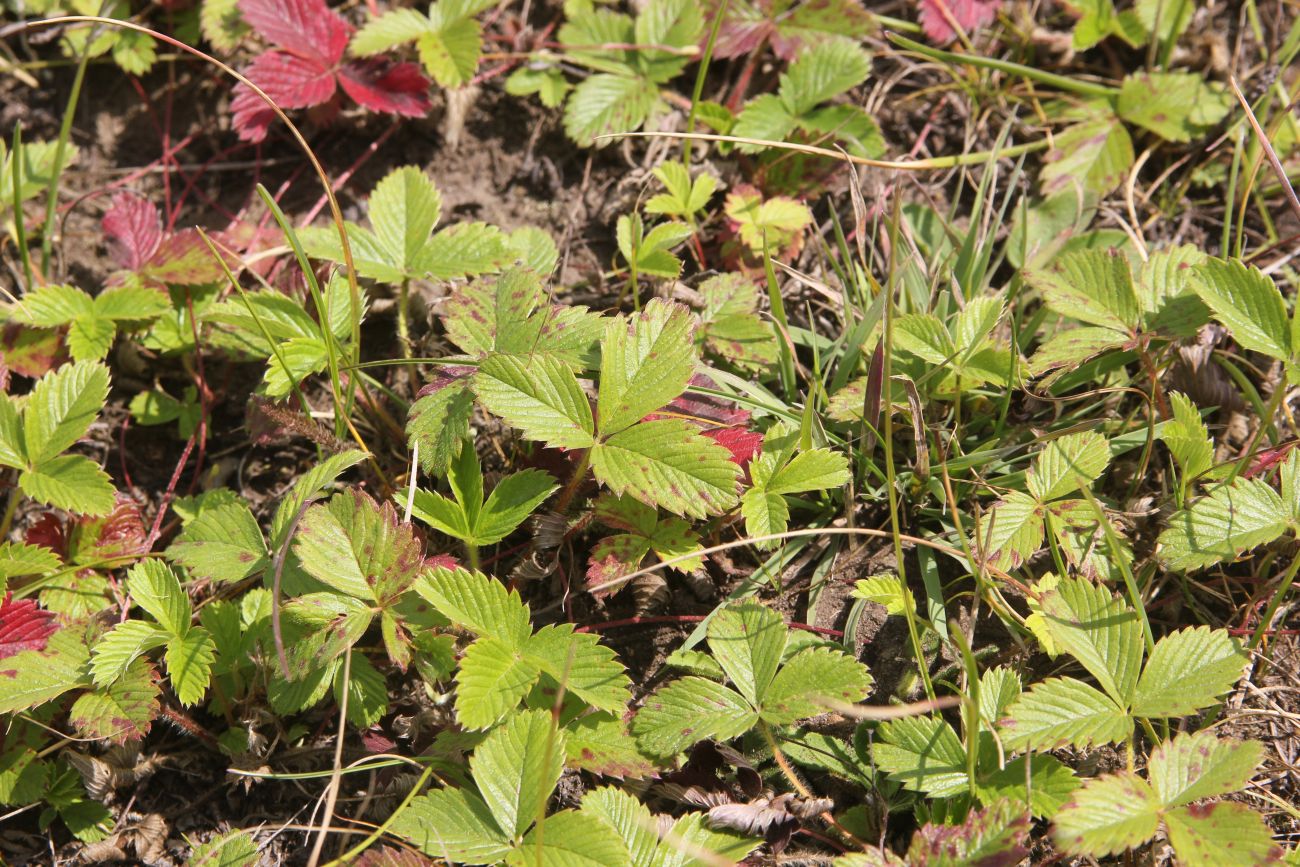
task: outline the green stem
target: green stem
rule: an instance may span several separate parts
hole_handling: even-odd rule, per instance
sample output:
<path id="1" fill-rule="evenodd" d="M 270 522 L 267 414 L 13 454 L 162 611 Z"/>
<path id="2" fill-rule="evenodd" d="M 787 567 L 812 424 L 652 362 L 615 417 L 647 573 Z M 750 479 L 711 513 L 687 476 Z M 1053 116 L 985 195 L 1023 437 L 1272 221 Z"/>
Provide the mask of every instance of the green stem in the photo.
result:
<path id="1" fill-rule="evenodd" d="M 1278 608 L 1292 586 L 1298 570 L 1300 570 L 1300 557 L 1296 557 L 1292 561 L 1271 599 L 1252 637 L 1248 647 L 1251 652 L 1257 649 L 1267 631 Z"/>
<path id="2" fill-rule="evenodd" d="M 478 545 L 473 544 L 466 542 L 465 545 L 468 561 L 472 571 L 477 572 L 481 571 L 481 562 L 480 549 Z"/>
<path id="3" fill-rule="evenodd" d="M 0 519 L 0 539 L 4 539 L 8 537 L 16 511 L 19 500 L 19 489 L 16 478 L 15 483 L 11 488 L 2 519 Z"/>
<path id="4" fill-rule="evenodd" d="M 702 93 L 706 77 L 722 22 L 728 9 L 729 0 L 723 0 L 716 11 L 710 34 L 697 73 L 692 94 L 691 107 L 688 115 L 686 131 L 689 133 L 695 130 L 697 109 Z M 689 169 L 691 162 L 693 139 L 684 139 L 683 150 L 683 165 Z"/>
<path id="5" fill-rule="evenodd" d="M 771 311 L 780 331 L 778 342 L 780 353 L 780 375 L 786 398 L 791 401 L 795 396 L 795 386 L 796 382 L 794 362 L 789 339 L 789 324 L 772 262 L 767 240 L 766 229 L 762 236 L 763 249 L 763 258 Z"/>
<path id="6" fill-rule="evenodd" d="M 432 765 L 426 767 L 414 785 L 404 798 L 382 823 L 367 837 L 359 844 L 325 865 L 325 867 L 341 867 L 350 863 L 383 836 L 392 824 L 410 804 L 432 774 Z"/>
<path id="7" fill-rule="evenodd" d="M 34 285 L 30 254 L 26 238 L 22 205 L 21 182 L 24 159 L 22 144 L 22 121 L 16 121 L 12 142 L 11 159 L 15 239 L 18 247 L 25 280 L 24 291 L 31 291 Z"/>
<path id="8" fill-rule="evenodd" d="M 410 280 L 405 277 L 400 284 L 397 314 L 397 329 L 399 341 L 404 354 L 410 356 L 412 349 L 409 328 L 409 294 Z"/>
<path id="9" fill-rule="evenodd" d="M 590 465 L 591 451 L 588 449 L 583 451 L 581 458 L 570 479 L 561 492 L 555 506 L 554 511 L 563 514 L 568 508 L 573 498 L 586 476 Z"/>
<path id="10" fill-rule="evenodd" d="M 48 276 L 50 269 L 50 261 L 52 253 L 52 238 L 58 213 L 57 200 L 61 175 L 72 125 L 82 88 L 89 60 L 88 52 L 83 54 L 78 63 L 59 131 L 50 178 L 47 188 L 47 207 L 42 237 L 42 273 Z"/>
<path id="11" fill-rule="evenodd" d="M 1015 75 L 1068 92 L 1083 96 L 1098 97 L 1109 99 L 1115 98 L 1119 92 L 1116 88 L 1051 73 L 1008 61 L 975 55 L 960 54 L 933 48 L 891 32 L 888 36 L 896 45 L 935 60 L 1004 72 Z"/>

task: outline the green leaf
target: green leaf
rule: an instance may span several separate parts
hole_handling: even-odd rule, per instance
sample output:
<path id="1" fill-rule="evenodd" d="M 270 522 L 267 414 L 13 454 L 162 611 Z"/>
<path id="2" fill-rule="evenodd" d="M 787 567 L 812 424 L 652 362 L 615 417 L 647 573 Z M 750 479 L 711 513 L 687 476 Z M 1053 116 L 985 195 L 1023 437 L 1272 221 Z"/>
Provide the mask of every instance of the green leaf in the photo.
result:
<path id="1" fill-rule="evenodd" d="M 411 524 L 400 522 L 392 503 L 378 504 L 363 492 L 355 490 L 338 494 L 326 505 L 314 505 L 305 513 L 295 538 L 294 550 L 306 572 L 328 586 L 366 601 L 378 601 L 381 606 L 391 604 L 413 581 L 423 566 L 422 548 Z"/>
<path id="2" fill-rule="evenodd" d="M 1073 801 L 1058 812 L 1054 820 L 1053 837 L 1058 847 L 1067 853 L 1100 856 L 1113 855 L 1143 844 L 1155 834 L 1159 820 L 1155 796 L 1150 786 L 1135 775 L 1125 773 L 1100 777 L 1089 781 L 1075 795 Z"/>
<path id="3" fill-rule="evenodd" d="M 0 394 L 0 465 L 21 469 L 25 468 L 27 464 L 22 418 L 16 403 L 6 394 Z"/>
<path id="4" fill-rule="evenodd" d="M 523 645 L 526 658 L 558 683 L 592 707 L 612 711 L 622 711 L 630 699 L 628 678 L 612 649 L 601 643 L 596 635 L 585 633 L 575 633 L 572 624 L 545 625 Z"/>
<path id="5" fill-rule="evenodd" d="M 652 298 L 642 313 L 632 315 L 628 319 L 616 318 L 608 321 L 601 345 L 601 375 L 597 408 L 602 437 L 606 437 L 628 428 L 683 393 L 698 363 L 694 342 L 695 318 L 684 306 Z"/>
<path id="6" fill-rule="evenodd" d="M 1139 680 L 1132 708 L 1134 715 L 1149 717 L 1185 716 L 1213 704 L 1241 678 L 1247 660 L 1237 641 L 1224 630 L 1214 630 L 1203 626 L 1179 630 L 1161 639 L 1155 646 Z"/>
<path id="7" fill-rule="evenodd" d="M 1183 733 L 1160 745 L 1152 752 L 1148 764 L 1148 776 L 1155 795 L 1163 807 L 1176 807 L 1241 790 L 1249 783 L 1263 759 L 1263 746 L 1255 741 L 1241 741 L 1218 738 L 1212 730 L 1193 733 Z"/>
<path id="8" fill-rule="evenodd" d="M 783 725 L 821 713 L 837 704 L 852 704 L 862 701 L 870 692 L 873 680 L 866 667 L 847 654 L 830 648 L 818 647 L 801 651 L 789 659 L 776 675 L 761 701 L 761 713 L 766 722 Z"/>
<path id="9" fill-rule="evenodd" d="M 1110 452 L 1105 439 L 1097 432 L 1087 431 L 1068 435 L 1052 440 L 1036 458 L 1027 475 L 1026 481 L 1029 492 L 1041 501 L 1046 502 L 1076 491 L 1081 483 L 1086 486 L 1099 477 L 1109 463 Z"/>
<path id="10" fill-rule="evenodd" d="M 781 99 L 791 114 L 802 115 L 824 102 L 849 90 L 865 80 L 870 70 L 870 61 L 866 52 L 851 39 L 833 38 L 817 43 L 799 54 L 781 77 L 779 90 Z"/>
<path id="11" fill-rule="evenodd" d="M 152 721 L 159 709 L 159 690 L 157 673 L 151 664 L 143 659 L 136 659 L 117 680 L 108 686 L 83 694 L 73 705 L 69 713 L 69 722 L 82 736 L 105 740 L 119 744 L 143 738 L 149 731 Z"/>
<path id="12" fill-rule="evenodd" d="M 416 583 L 415 590 L 456 625 L 466 628 L 480 636 L 493 636 L 513 649 L 519 648 L 530 636 L 529 611 L 516 591 L 508 591 L 502 583 L 477 572 L 437 568 Z"/>
<path id="13" fill-rule="evenodd" d="M 241 38 L 250 30 L 243 22 L 239 12 L 237 0 L 202 0 L 200 11 L 200 24 L 203 35 L 212 46 L 222 52 L 231 53 L 239 46 Z M 210 867 L 235 867 L 231 863 L 222 861 L 219 855 L 216 860 L 210 862 Z"/>
<path id="14" fill-rule="evenodd" d="M 1005 800 L 1028 806 L 1034 816 L 1040 818 L 1052 818 L 1080 786 L 1080 781 L 1067 766 L 1052 756 L 1035 755 L 1021 757 L 1006 763 L 1004 767 L 980 776 L 975 791 L 981 803 L 992 803 Z"/>
<path id="15" fill-rule="evenodd" d="M 0 661 L 0 713 L 7 714 L 22 712 L 48 702 L 70 690 L 90 682 L 85 670 L 90 653 L 83 635 L 77 629 L 63 628 L 51 635 L 43 649 L 23 651 Z"/>
<path id="16" fill-rule="evenodd" d="M 1189 867 L 1221 867 L 1232 864 L 1257 865 L 1282 862 L 1282 851 L 1275 843 L 1270 829 L 1261 815 L 1244 804 L 1235 802 L 1219 802 L 1203 805 L 1192 805 L 1167 812 L 1164 816 L 1166 833 L 1180 863 Z"/>
<path id="17" fill-rule="evenodd" d="M 471 773 L 496 822 L 511 838 L 519 836 L 540 817 L 562 771 L 565 752 L 564 734 L 556 729 L 549 711 L 525 711 L 513 716 L 487 736 L 470 759 Z"/>
<path id="18" fill-rule="evenodd" d="M 1210 259 L 1194 269 L 1191 285 L 1220 321 L 1232 330 L 1235 341 L 1245 349 L 1257 351 L 1279 360 L 1290 361 L 1293 353 L 1291 329 L 1283 299 L 1273 280 L 1253 266 L 1246 266 L 1238 260 Z"/>
<path id="19" fill-rule="evenodd" d="M 68 285 L 54 284 L 38 287 L 22 296 L 21 303 L 10 308 L 10 316 L 14 321 L 42 328 L 57 328 L 71 323 L 81 317 L 94 317 L 94 302 L 89 294 L 78 288 Z"/>
<path id="20" fill-rule="evenodd" d="M 26 454 L 31 467 L 39 468 L 82 438 L 104 404 L 109 387 L 109 373 L 105 366 L 96 362 L 78 362 L 61 368 L 39 379 L 28 399 L 24 414 L 24 425 Z"/>
<path id="21" fill-rule="evenodd" d="M 896 575 L 880 575 L 857 581 L 851 595 L 855 598 L 864 599 L 884 606 L 888 615 L 902 615 L 909 605 L 914 605 L 910 592 Z"/>
<path id="22" fill-rule="evenodd" d="M 134 602 L 142 608 L 173 636 L 182 636 L 190 630 L 192 610 L 189 598 L 181 586 L 179 579 L 169 566 L 158 560 L 146 559 L 133 566 L 129 572 L 126 587 Z"/>
<path id="23" fill-rule="evenodd" d="M 890 778 L 908 790 L 923 792 L 932 797 L 949 797 L 969 791 L 965 749 L 957 734 L 950 725 L 941 719 L 927 716 L 906 718 L 883 723 L 878 730 L 878 738 L 871 748 L 874 762 L 889 774 Z"/>
<path id="24" fill-rule="evenodd" d="M 752 487 L 741 496 L 741 511 L 745 521 L 745 533 L 751 537 L 769 536 L 785 532 L 788 525 L 789 509 L 782 495 L 769 492 L 761 488 Z M 780 541 L 770 540 L 757 545 L 763 548 L 774 548 Z"/>
<path id="25" fill-rule="evenodd" d="M 581 812 L 598 818 L 609 824 L 623 841 L 627 848 L 627 864 L 631 867 L 650 867 L 654 862 L 656 851 L 660 846 L 659 836 L 656 832 L 655 820 L 649 809 L 635 797 L 614 787 L 603 787 L 587 791 L 582 800 Z"/>
<path id="26" fill-rule="evenodd" d="M 652 197 L 644 206 L 645 212 L 651 214 L 664 214 L 681 217 L 689 217 L 704 208 L 717 188 L 717 181 L 711 174 L 701 173 L 692 181 L 685 166 L 677 162 L 666 161 L 651 171 L 664 185 L 667 192 Z"/>
<path id="27" fill-rule="evenodd" d="M 721 513 L 737 502 L 736 485 L 740 468 L 730 458 L 730 452 L 681 419 L 665 419 L 636 424 L 591 447 L 591 462 L 596 478 L 618 494 L 627 493 L 645 503 L 662 507 L 675 514 L 699 518 Z"/>
<path id="28" fill-rule="evenodd" d="M 215 643 L 211 635 L 203 627 L 194 627 L 184 634 L 175 636 L 168 641 L 164 659 L 172 687 L 181 703 L 188 707 L 199 703 L 206 693 L 215 659 Z"/>
<path id="29" fill-rule="evenodd" d="M 685 223 L 670 221 L 657 224 L 646 233 L 640 216 L 634 212 L 619 218 L 616 229 L 616 235 L 620 253 L 641 275 L 674 278 L 679 275 L 682 265 L 681 260 L 671 253 L 672 249 L 693 234 L 694 230 Z"/>
<path id="30" fill-rule="evenodd" d="M 736 223 L 741 242 L 754 254 L 761 254 L 765 248 L 770 252 L 777 251 L 793 241 L 813 220 L 811 212 L 805 204 L 785 196 L 775 196 L 765 200 L 757 193 L 752 194 L 734 191 L 727 196 L 724 208 L 725 215 Z"/>
<path id="31" fill-rule="evenodd" d="M 976 549 L 997 566 L 1006 569 L 1018 567 L 1042 547 L 1044 535 L 1043 510 L 1041 504 L 1034 498 L 1017 491 L 1010 491 L 993 507 L 987 520 L 980 529 L 981 533 L 973 542 Z"/>
<path id="32" fill-rule="evenodd" d="M 1004 742 L 1009 749 L 1053 749 L 1069 745 L 1079 749 L 1122 741 L 1132 733 L 1134 723 L 1128 714 L 1109 697 L 1091 686 L 1073 678 L 1049 678 L 1037 684 L 1011 705 L 1007 712 L 1010 718 L 1002 726 Z"/>
<path id="33" fill-rule="evenodd" d="M 950 364 L 958 351 L 947 328 L 941 320 L 932 314 L 923 313 L 901 315 L 895 323 L 894 339 L 895 346 L 915 355 L 932 364 Z"/>
<path id="34" fill-rule="evenodd" d="M 1095 586 L 1084 579 L 1064 579 L 1054 588 L 1043 593 L 1040 603 L 1046 625 L 1056 644 L 1077 659 L 1099 683 L 1104 691 L 1119 704 L 1126 707 L 1133 698 L 1143 657 L 1143 632 L 1138 616 L 1106 588 Z"/>
<path id="35" fill-rule="evenodd" d="M 850 479 L 847 456 L 827 448 L 822 448 L 801 452 L 767 478 L 762 486 L 769 493 L 789 494 L 837 489 L 846 484 Z"/>
<path id="36" fill-rule="evenodd" d="M 640 78 L 604 73 L 598 73 L 589 77 L 575 88 L 568 101 L 564 116 L 564 127 L 568 136 L 580 145 L 586 147 L 596 144 L 603 146 L 609 143 L 609 138 L 595 142 L 595 136 L 609 133 L 634 131 L 642 125 L 659 100 L 658 88 L 651 82 Z"/>
<path id="37" fill-rule="evenodd" d="M 1077 188 L 1101 197 L 1116 189 L 1128 175 L 1135 161 L 1132 139 L 1124 124 L 1111 115 L 1070 126 L 1054 137 L 1054 148 L 1047 153 L 1039 176 L 1043 191 L 1047 195 Z"/>
<path id="38" fill-rule="evenodd" d="M 458 720 L 463 727 L 472 730 L 489 728 L 515 709 L 537 679 L 539 668 L 519 650 L 488 634 L 470 644 L 462 656 L 457 676 L 456 711 Z"/>
<path id="39" fill-rule="evenodd" d="M 347 720 L 354 726 L 365 729 L 377 723 L 388 710 L 388 689 L 386 679 L 375 667 L 365 655 L 351 650 L 350 675 L 347 681 Z M 343 667 L 339 666 L 334 678 L 333 691 L 336 703 L 342 706 L 343 688 Z"/>
<path id="40" fill-rule="evenodd" d="M 112 510 L 116 491 L 107 474 L 93 461 L 81 455 L 63 455 L 43 460 L 39 465 L 20 474 L 19 485 L 25 493 L 33 499 L 65 510 L 84 515 L 106 515 Z"/>
<path id="41" fill-rule="evenodd" d="M 606 867 L 610 865 L 627 863 L 627 847 L 609 824 L 589 814 L 566 810 L 548 816 L 526 835 L 520 846 L 509 854 L 505 863 L 517 867 Z"/>
<path id="42" fill-rule="evenodd" d="M 655 765 L 642 754 L 635 739 L 629 733 L 627 723 L 617 714 L 606 712 L 597 712 L 582 717 L 566 726 L 566 766 L 605 776 L 623 778 L 645 778 L 654 773 Z"/>
<path id="43" fill-rule="evenodd" d="M 495 544 L 511 534 L 558 488 L 553 477 L 545 471 L 534 469 L 527 469 L 504 477 L 493 490 L 478 516 L 473 533 L 476 544 L 483 546 Z"/>
<path id="44" fill-rule="evenodd" d="M 915 833 L 907 854 L 906 862 L 887 856 L 878 861 L 867 861 L 868 867 L 894 867 L 898 865 L 933 865 L 937 867 L 992 867 L 996 865 L 1021 863 L 1031 854 L 1027 846 L 1031 821 L 1017 802 L 1003 800 L 982 811 L 972 810 L 962 824 L 928 824 Z"/>
<path id="45" fill-rule="evenodd" d="M 418 444 L 421 467 L 427 472 L 445 476 L 453 458 L 460 451 L 461 442 L 469 437 L 469 422 L 473 412 L 474 394 L 464 385 L 449 385 L 422 397 L 411 406 L 406 431 L 409 445 L 414 449 Z"/>
<path id="46" fill-rule="evenodd" d="M 731 134 L 741 138 L 778 142 L 785 141 L 797 127 L 799 119 L 791 111 L 778 94 L 766 93 L 757 96 L 747 102 L 737 117 Z M 738 144 L 738 149 L 746 153 L 760 152 L 766 146 L 746 144 Z"/>
<path id="47" fill-rule="evenodd" d="M 258 846 L 246 831 L 232 831 L 225 834 L 218 835 L 205 843 L 197 844 L 192 847 L 190 858 L 187 862 L 187 867 L 255 867 L 258 856 Z M 204 11 L 213 0 L 205 0 Z"/>
<path id="48" fill-rule="evenodd" d="M 266 568 L 270 561 L 261 530 L 254 515 L 245 502 L 234 502 L 205 510 L 187 524 L 178 538 L 167 550 L 167 556 L 183 566 L 194 576 L 220 582 L 239 581 Z"/>
<path id="49" fill-rule="evenodd" d="M 478 795 L 464 790 L 440 789 L 415 798 L 405 809 L 394 818 L 390 828 L 392 832 L 411 841 L 428 855 L 449 861 L 470 864 L 499 864 L 512 848 L 507 836 L 496 823 L 490 809 Z"/>
<path id="50" fill-rule="evenodd" d="M 48 548 L 21 542 L 2 542 L 0 546 L 0 586 L 9 578 L 21 576 L 42 574 L 59 568 L 63 563 L 58 556 Z"/>
<path id="51" fill-rule="evenodd" d="M 273 519 L 269 536 L 271 547 L 278 549 L 286 540 L 286 536 L 303 503 L 313 499 L 337 479 L 340 474 L 366 459 L 366 454 L 356 449 L 351 449 L 331 456 L 319 463 L 313 465 L 297 478 L 287 494 L 282 497 Z"/>
<path id="52" fill-rule="evenodd" d="M 435 234 L 423 247 L 414 265 L 415 272 L 432 279 L 441 280 L 458 279 L 495 270 L 511 262 L 513 254 L 506 237 L 498 228 L 480 222 L 453 225 Z"/>
<path id="53" fill-rule="evenodd" d="M 1120 252 L 1113 250 L 1083 250 L 1067 254 L 1045 268 L 1025 271 L 1026 280 L 1040 292 L 1045 304 L 1055 312 L 1088 324 L 1109 328 L 1122 334 L 1132 334 L 1140 326 L 1141 310 L 1128 261 Z"/>
<path id="54" fill-rule="evenodd" d="M 1186 396 L 1178 391 L 1169 394 L 1173 417 L 1161 428 L 1160 438 L 1169 449 L 1180 467 L 1184 484 L 1208 471 L 1213 465 L 1213 446 L 1205 424 L 1194 403 Z"/>
<path id="55" fill-rule="evenodd" d="M 116 625 L 95 643 L 90 669 L 95 684 L 105 686 L 117 680 L 140 655 L 165 644 L 169 637 L 167 632 L 143 620 L 128 620 Z"/>
<path id="56" fill-rule="evenodd" d="M 311 671 L 335 659 L 348 650 L 363 637 L 373 618 L 373 611 L 364 603 L 354 598 L 333 592 L 308 593 L 291 600 L 281 608 L 291 672 L 295 679 L 301 679 Z"/>
<path id="57" fill-rule="evenodd" d="M 1277 493 L 1265 481 L 1255 478 L 1238 478 L 1230 485 L 1222 485 L 1187 509 L 1174 515 L 1168 528 L 1159 536 L 1157 557 L 1169 568 L 1179 570 L 1197 569 L 1230 559 L 1247 550 L 1274 540 L 1284 533 L 1288 525 L 1289 511 Z"/>
<path id="58" fill-rule="evenodd" d="M 760 293 L 758 287 L 742 274 L 724 273 L 705 280 L 698 289 L 705 305 L 701 317 L 701 326 L 697 334 L 708 350 L 735 363 L 749 366 L 773 364 L 778 357 L 778 346 L 772 326 L 760 316 Z"/>
<path id="59" fill-rule="evenodd" d="M 569 367 L 554 357 L 542 353 L 529 356 L 493 355 L 483 361 L 474 380 L 475 391 L 486 408 L 520 430 L 526 438 L 544 442 L 551 447 L 574 449 L 588 448 L 594 444 L 594 424 L 589 400 Z"/>
<path id="60" fill-rule="evenodd" d="M 1153 72 L 1131 74 L 1124 79 L 1116 104 L 1116 111 L 1124 120 L 1145 128 L 1171 142 L 1188 142 L 1196 135 L 1220 122 L 1228 113 L 1232 104 L 1231 98 L 1221 85 L 1211 85 L 1199 74 L 1188 72 Z"/>
<path id="61" fill-rule="evenodd" d="M 723 740 L 735 737 L 749 730 L 758 721 L 758 715 L 739 693 L 720 684 L 698 677 L 686 677 L 671 683 L 648 698 L 633 722 L 633 731 L 644 750 L 652 756 L 671 757 L 702 740 L 713 739 Z"/>
<path id="62" fill-rule="evenodd" d="M 742 601 L 720 608 L 709 621 L 707 629 L 709 648 L 731 681 L 745 698 L 756 707 L 763 707 L 763 698 L 777 671 L 787 640 L 787 628 L 780 615 L 767 606 L 751 601 Z"/>

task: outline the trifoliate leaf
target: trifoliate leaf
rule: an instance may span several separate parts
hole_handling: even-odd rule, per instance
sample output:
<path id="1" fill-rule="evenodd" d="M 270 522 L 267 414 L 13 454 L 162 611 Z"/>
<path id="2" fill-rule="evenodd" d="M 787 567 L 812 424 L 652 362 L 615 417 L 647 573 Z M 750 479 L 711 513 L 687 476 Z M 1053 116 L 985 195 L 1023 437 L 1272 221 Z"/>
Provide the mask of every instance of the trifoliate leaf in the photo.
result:
<path id="1" fill-rule="evenodd" d="M 687 677 L 671 683 L 648 698 L 633 722 L 633 731 L 642 747 L 648 754 L 660 757 L 671 757 L 700 741 L 712 738 L 722 740 L 738 736 L 751 728 L 758 721 L 758 714 L 739 693 L 715 682 L 697 677 Z"/>
<path id="2" fill-rule="evenodd" d="M 777 251 L 792 242 L 812 221 L 812 214 L 806 205 L 789 197 L 777 196 L 764 200 L 760 194 L 733 190 L 727 197 L 724 209 L 727 216 L 736 224 L 740 239 L 754 254 L 763 253 L 765 238 L 768 252 Z"/>
<path id="3" fill-rule="evenodd" d="M 602 437 L 607 437 L 627 428 L 680 395 L 694 373 L 697 362 L 694 341 L 695 318 L 685 307 L 653 298 L 642 312 L 626 319 L 616 318 L 608 321 L 601 345 L 601 374 L 597 409 Z"/>
<path id="4" fill-rule="evenodd" d="M 1255 478 L 1238 478 L 1232 484 L 1220 486 L 1185 510 L 1174 515 L 1168 528 L 1160 535 L 1157 556 L 1171 569 L 1184 570 L 1197 569 L 1230 559 L 1247 550 L 1276 539 L 1286 530 L 1290 513 L 1276 492 L 1263 480 Z"/>
<path id="5" fill-rule="evenodd" d="M 569 367 L 554 357 L 542 353 L 529 356 L 493 355 L 483 361 L 474 380 L 475 391 L 486 408 L 520 430 L 524 437 L 541 441 L 552 447 L 575 449 L 590 447 L 594 442 L 594 423 L 589 400 Z"/>
<path id="6" fill-rule="evenodd" d="M 635 212 L 619 218 L 616 229 L 616 236 L 620 252 L 629 265 L 642 275 L 669 278 L 678 277 L 683 263 L 670 251 L 693 234 L 694 230 L 686 223 L 671 221 L 657 224 L 647 232 L 639 215 Z"/>

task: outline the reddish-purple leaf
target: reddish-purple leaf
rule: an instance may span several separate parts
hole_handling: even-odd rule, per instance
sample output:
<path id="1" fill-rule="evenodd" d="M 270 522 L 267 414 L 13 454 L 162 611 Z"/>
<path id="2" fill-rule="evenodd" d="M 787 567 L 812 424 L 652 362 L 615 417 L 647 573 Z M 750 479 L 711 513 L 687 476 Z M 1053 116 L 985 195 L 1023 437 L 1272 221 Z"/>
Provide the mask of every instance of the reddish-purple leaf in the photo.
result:
<path id="1" fill-rule="evenodd" d="M 83 517 L 78 519 L 71 529 L 67 557 L 74 563 L 91 563 L 99 560 L 140 557 L 149 552 L 147 537 L 148 533 L 139 503 L 127 496 L 118 492 L 113 510 L 105 517 Z"/>
<path id="2" fill-rule="evenodd" d="M 157 251 L 163 239 L 162 225 L 158 209 L 150 200 L 131 192 L 122 191 L 113 198 L 111 206 L 102 219 L 102 228 L 106 237 L 110 255 L 121 267 L 131 271 L 138 271 Z"/>
<path id="3" fill-rule="evenodd" d="M 245 21 L 267 40 L 302 59 L 315 61 L 317 67 L 331 68 L 341 60 L 353 30 L 339 14 L 329 9 L 323 0 L 241 0 L 240 10 Z M 324 97 L 307 105 L 325 102 Z"/>
<path id="4" fill-rule="evenodd" d="M 282 51 L 270 51 L 256 58 L 244 73 L 282 108 L 307 108 L 329 101 L 337 86 L 332 68 L 318 60 L 299 57 Z M 277 117 L 274 112 L 253 90 L 240 83 L 236 88 L 231 104 L 233 126 L 241 139 L 252 142 L 264 140 L 269 126 Z"/>
<path id="5" fill-rule="evenodd" d="M 440 568 L 450 570 L 454 570 L 460 568 L 460 563 L 458 559 L 451 555 L 447 554 L 436 554 L 424 558 L 424 565 L 431 569 L 436 569 Z"/>
<path id="6" fill-rule="evenodd" d="M 338 80 L 344 91 L 360 105 L 373 111 L 412 117 L 423 117 L 431 107 L 428 92 L 431 83 L 414 63 L 391 64 L 381 59 L 346 63 L 339 71 Z"/>
<path id="7" fill-rule="evenodd" d="M 66 560 L 69 547 L 68 528 L 65 522 L 52 512 L 46 512 L 33 524 L 25 531 L 24 540 L 29 544 L 51 549 L 62 558 Z"/>
<path id="8" fill-rule="evenodd" d="M 707 429 L 702 433 L 728 449 L 731 453 L 731 460 L 742 467 L 759 454 L 763 438 L 763 434 L 747 430 L 742 427 L 727 427 L 723 428 Z"/>
<path id="9" fill-rule="evenodd" d="M 12 601 L 12 593 L 6 593 L 0 604 L 0 660 L 27 650 L 43 650 L 48 639 L 58 629 L 54 622 L 56 615 L 52 612 L 41 610 L 34 599 Z"/>
<path id="10" fill-rule="evenodd" d="M 1002 0 L 919 0 L 920 12 L 920 22 L 928 38 L 933 42 L 943 44 L 953 41 L 957 35 L 949 20 L 949 15 L 968 33 L 994 20 Z"/>

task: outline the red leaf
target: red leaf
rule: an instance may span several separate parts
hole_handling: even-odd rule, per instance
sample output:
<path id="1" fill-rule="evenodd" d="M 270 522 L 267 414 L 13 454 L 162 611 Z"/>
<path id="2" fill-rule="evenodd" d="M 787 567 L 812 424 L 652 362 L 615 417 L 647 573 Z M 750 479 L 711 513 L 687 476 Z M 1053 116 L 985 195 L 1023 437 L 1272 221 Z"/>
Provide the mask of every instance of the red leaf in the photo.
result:
<path id="1" fill-rule="evenodd" d="M 12 602 L 12 593 L 7 593 L 0 603 L 0 660 L 26 650 L 43 650 L 48 639 L 57 629 L 54 621 L 56 614 L 39 609 L 35 600 L 27 599 Z"/>
<path id="2" fill-rule="evenodd" d="M 430 82 L 415 63 L 400 63 L 392 65 L 382 59 L 352 62 L 344 65 L 339 72 L 338 80 L 344 91 L 362 106 L 374 111 L 413 117 L 423 117 L 431 107 L 428 93 Z"/>
<path id="3" fill-rule="evenodd" d="M 434 569 L 441 568 L 449 570 L 454 570 L 460 568 L 460 564 L 457 558 L 447 554 L 435 554 L 424 559 L 424 565 L 429 568 Z"/>
<path id="4" fill-rule="evenodd" d="M 721 428 L 707 429 L 703 431 L 705 435 L 727 448 L 731 453 L 731 460 L 739 465 L 744 466 L 760 453 L 763 438 L 763 434 L 747 430 L 743 427 L 727 427 Z"/>
<path id="5" fill-rule="evenodd" d="M 919 0 L 920 10 L 920 22 L 927 36 L 932 42 L 945 44 L 956 39 L 957 35 L 944 12 L 945 8 L 967 33 L 991 22 L 996 16 L 1002 0 Z"/>
<path id="6" fill-rule="evenodd" d="M 245 21 L 261 35 L 278 46 L 304 60 L 315 61 L 315 66 L 330 69 L 342 59 L 352 29 L 340 15 L 328 8 L 323 0 L 242 0 L 240 10 Z M 292 107 L 305 107 L 325 101 L 325 97 L 306 104 Z"/>
<path id="7" fill-rule="evenodd" d="M 326 102 L 333 96 L 336 86 L 334 73 L 328 64 L 279 51 L 271 51 L 256 58 L 245 71 L 245 75 L 270 96 L 273 101 L 283 109 L 306 108 Z M 274 112 L 254 91 L 242 84 L 238 84 L 231 105 L 234 127 L 241 139 L 252 142 L 264 140 L 269 125 L 277 118 Z"/>
<path id="8" fill-rule="evenodd" d="M 113 198 L 111 206 L 102 219 L 102 228 L 107 239 L 110 255 L 121 267 L 131 271 L 137 271 L 154 255 L 162 241 L 162 226 L 158 208 L 146 198 L 130 192 L 120 192 Z"/>
<path id="9" fill-rule="evenodd" d="M 25 532 L 24 539 L 27 543 L 51 549 L 62 559 L 66 559 L 68 551 L 68 532 L 66 523 L 52 512 L 46 512 Z"/>
<path id="10" fill-rule="evenodd" d="M 5 363 L 11 372 L 34 378 L 41 377 L 69 359 L 62 330 L 35 328 L 8 322 L 0 333 L 0 349 Z"/>

